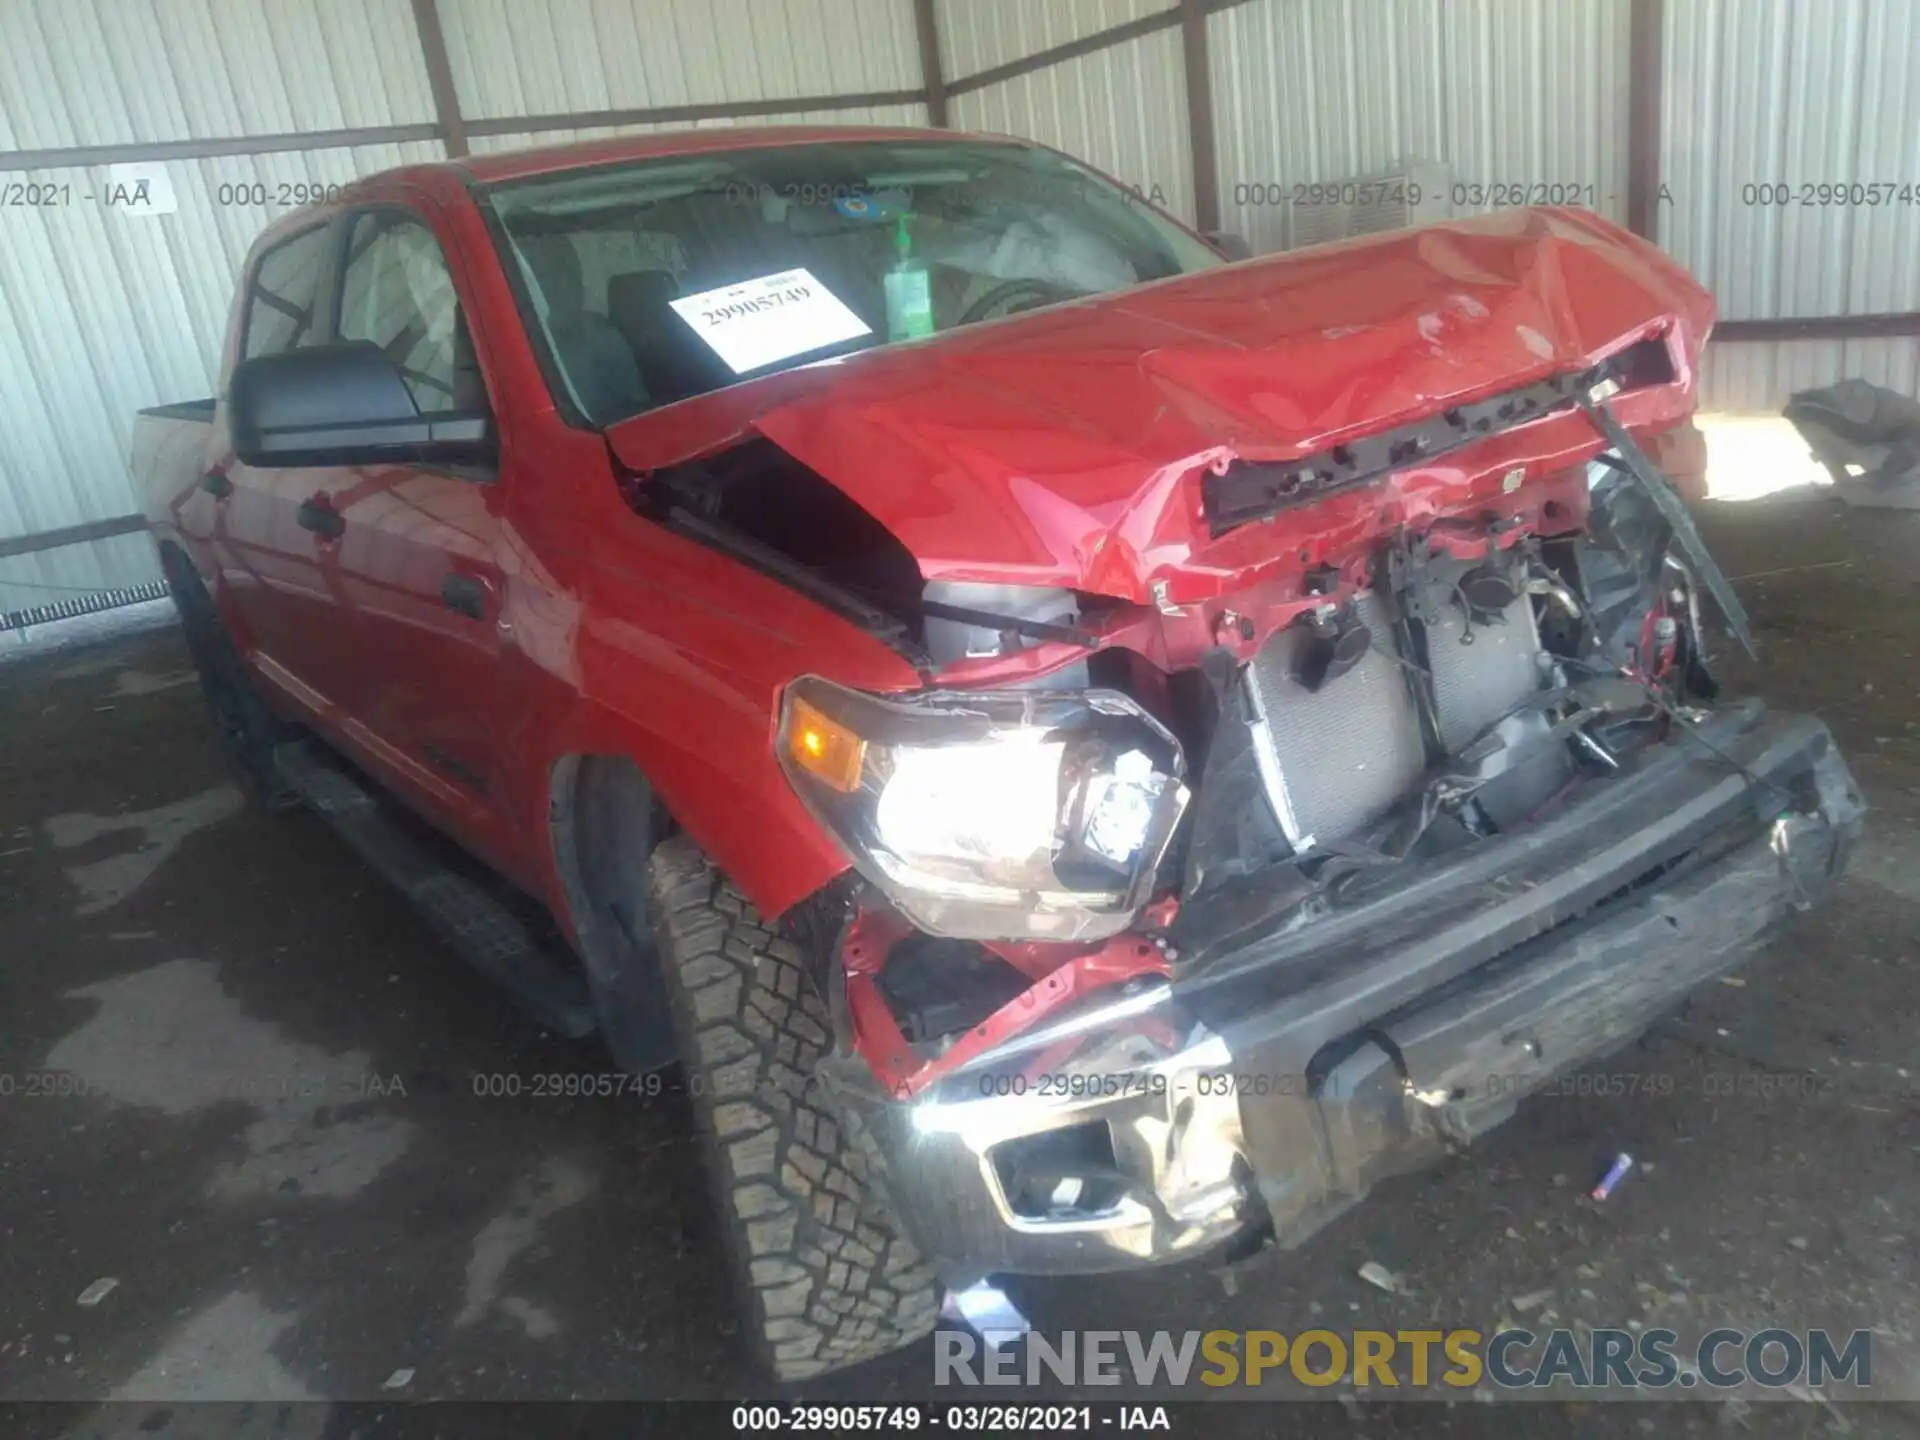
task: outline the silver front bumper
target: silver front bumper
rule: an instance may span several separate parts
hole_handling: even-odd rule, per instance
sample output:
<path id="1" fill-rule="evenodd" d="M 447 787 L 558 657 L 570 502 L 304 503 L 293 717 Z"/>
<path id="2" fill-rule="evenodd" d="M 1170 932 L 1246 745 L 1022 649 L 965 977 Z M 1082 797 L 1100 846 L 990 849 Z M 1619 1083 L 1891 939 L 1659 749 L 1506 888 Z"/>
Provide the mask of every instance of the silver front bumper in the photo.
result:
<path id="1" fill-rule="evenodd" d="M 1250 1230 L 1270 1228 L 1283 1247 L 1299 1243 L 1385 1178 L 1472 1142 L 1511 1114 L 1519 1098 L 1568 1068 L 1619 1047 L 1700 983 L 1735 966 L 1787 916 L 1824 898 L 1844 866 L 1862 811 L 1850 774 L 1819 722 L 1752 711 L 1727 718 L 1715 742 L 1743 771 L 1704 751 L 1669 751 L 1523 838 L 1518 862 L 1493 844 L 1315 926 L 1252 940 L 1198 977 L 1151 984 L 1007 1043 L 910 1100 L 879 1093 L 862 1061 L 842 1049 L 822 1075 L 877 1144 L 890 1201 L 914 1240 L 954 1276 L 1012 1273 L 1061 1274 L 1122 1269 L 1192 1257 Z M 1089 1173 L 1106 1172 L 1106 1185 L 1033 1189 L 1030 1159 L 1052 1146 Z M 1519 885 L 1477 883 L 1479 874 L 1532 868 L 1540 874 Z M 1073 1137 L 1106 1147 L 1091 1167 Z M 1633 886 L 1652 862 L 1661 878 Z"/>
<path id="2" fill-rule="evenodd" d="M 1191 1256 L 1254 1226 L 1259 1208 L 1244 1160 L 1239 1105 L 1226 1079 L 1231 1067 L 1225 1043 L 1196 1024 L 1180 1021 L 1164 984 L 1080 1017 L 1074 1029 L 1088 1039 L 1059 1069 L 1034 1073 L 1033 1060 L 1062 1038 L 1057 1030 L 1023 1039 L 1017 1052 L 1003 1050 L 907 1104 L 887 1105 L 880 1117 L 891 1196 L 919 1244 L 936 1255 L 982 1272 L 1059 1273 L 1106 1271 Z M 1022 1203 L 1012 1188 L 1010 1151 L 1083 1128 L 1110 1145 L 1115 1194 L 1066 1196 L 1043 1206 Z M 1171 1051 L 1147 1036 L 1135 1022 L 1149 1014 L 1157 1031 L 1176 1030 L 1183 1038 Z"/>

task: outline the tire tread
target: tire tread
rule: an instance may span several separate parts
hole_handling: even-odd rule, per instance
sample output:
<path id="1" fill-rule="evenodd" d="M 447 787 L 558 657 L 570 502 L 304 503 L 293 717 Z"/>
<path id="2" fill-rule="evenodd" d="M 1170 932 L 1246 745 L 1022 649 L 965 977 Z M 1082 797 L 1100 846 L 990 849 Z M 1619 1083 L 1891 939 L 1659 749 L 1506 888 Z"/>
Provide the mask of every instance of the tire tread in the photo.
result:
<path id="1" fill-rule="evenodd" d="M 702 1081 L 693 1100 L 721 1201 L 731 1263 L 748 1313 L 742 1319 L 766 1366 L 781 1381 L 808 1378 L 888 1353 L 930 1333 L 938 1313 L 935 1268 L 902 1233 L 872 1175 L 872 1158 L 810 1077 L 827 1050 L 830 1029 L 826 1010 L 792 941 L 770 930 L 744 898 L 683 834 L 662 840 L 650 859 L 649 897 L 689 1075 Z"/>

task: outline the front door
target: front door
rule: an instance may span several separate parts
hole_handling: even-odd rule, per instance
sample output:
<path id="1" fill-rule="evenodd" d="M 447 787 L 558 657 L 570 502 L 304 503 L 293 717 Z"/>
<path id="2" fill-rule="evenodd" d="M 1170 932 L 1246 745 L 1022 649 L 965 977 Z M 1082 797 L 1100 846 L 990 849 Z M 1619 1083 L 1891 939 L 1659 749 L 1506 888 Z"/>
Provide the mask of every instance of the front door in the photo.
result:
<path id="1" fill-rule="evenodd" d="M 352 468 L 332 497 L 343 524 L 339 564 L 361 656 L 354 700 L 355 736 L 396 785 L 452 833 L 509 874 L 519 870 L 514 832 L 499 808 L 504 790 L 495 738 L 500 705 L 502 485 L 492 470 L 388 464 Z M 449 265 L 424 207 L 385 205 L 350 214 L 341 268 L 337 330 L 340 340 L 371 340 L 398 366 L 421 413 L 485 411 L 488 399 Z"/>
<path id="2" fill-rule="evenodd" d="M 216 498 L 213 545 L 223 580 L 244 625 L 247 654 L 264 679 L 308 718 L 329 726 L 338 722 L 349 705 L 355 661 L 351 618 L 343 611 L 338 517 L 330 511 L 330 495 L 340 472 L 313 468 L 254 468 L 229 456 L 215 462 L 202 483 Z M 336 226 L 330 220 L 292 236 L 262 253 L 250 275 L 239 359 L 275 354 L 324 341 Z"/>

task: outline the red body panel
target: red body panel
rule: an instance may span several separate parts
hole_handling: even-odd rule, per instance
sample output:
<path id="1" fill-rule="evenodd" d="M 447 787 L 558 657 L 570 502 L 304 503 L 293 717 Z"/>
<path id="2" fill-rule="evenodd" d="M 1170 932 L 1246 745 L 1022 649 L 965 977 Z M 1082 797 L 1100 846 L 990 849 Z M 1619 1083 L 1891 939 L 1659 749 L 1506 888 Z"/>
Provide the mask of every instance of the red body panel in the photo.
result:
<path id="1" fill-rule="evenodd" d="M 1690 413 L 1694 358 L 1714 315 L 1709 297 L 1656 250 L 1590 215 L 1527 210 L 1242 264 L 767 378 L 656 411 L 600 435 L 566 425 L 549 396 L 468 182 L 707 147 L 856 138 L 930 138 L 929 131 L 703 132 L 399 171 L 349 188 L 341 209 L 376 200 L 410 206 L 430 222 L 451 263 L 502 440 L 499 479 L 463 493 L 397 468 L 335 474 L 348 525 L 405 510 L 411 523 L 385 534 L 323 586 L 354 646 L 345 699 L 318 704 L 258 648 L 241 594 L 254 575 L 231 557 L 269 537 L 233 534 L 199 474 L 232 461 L 223 401 L 203 453 L 147 477 L 154 530 L 188 549 L 265 684 L 405 798 L 566 916 L 548 823 L 553 767 L 575 753 L 631 756 L 674 816 L 763 911 L 778 914 L 846 868 L 847 859 L 805 814 L 773 758 L 780 689 L 804 672 L 879 691 L 912 688 L 920 677 L 882 643 L 773 580 L 636 515 L 617 482 L 759 432 L 791 452 L 893 529 L 932 577 L 1074 587 L 1160 607 L 1119 612 L 1104 635 L 1164 667 L 1205 648 L 1223 604 L 1259 598 L 1257 640 L 1289 615 L 1304 564 L 1347 560 L 1396 527 L 1432 515 L 1500 507 L 1539 526 L 1578 524 L 1585 491 L 1566 471 L 1601 447 L 1596 433 L 1574 413 L 1544 419 L 1304 509 L 1210 540 L 1198 509 L 1200 471 L 1234 457 L 1287 458 L 1585 364 L 1649 334 L 1667 332 L 1679 374 L 1674 383 L 1620 395 L 1616 412 L 1639 431 L 1667 431 Z M 458 626 L 429 602 L 450 566 L 485 578 L 487 617 Z M 407 750 L 425 732 L 486 781 L 463 791 Z M 1067 659 L 1043 645 L 1009 662 L 974 662 L 951 678 L 983 683 Z M 1540 480 L 1510 494 L 1501 478 L 1516 465 Z"/>

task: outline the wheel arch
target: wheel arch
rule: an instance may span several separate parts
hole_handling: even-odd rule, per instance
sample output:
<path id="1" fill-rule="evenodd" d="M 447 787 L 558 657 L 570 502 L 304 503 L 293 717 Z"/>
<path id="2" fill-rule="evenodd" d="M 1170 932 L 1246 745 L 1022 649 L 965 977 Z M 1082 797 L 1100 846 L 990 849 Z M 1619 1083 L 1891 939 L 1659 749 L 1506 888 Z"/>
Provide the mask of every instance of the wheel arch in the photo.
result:
<path id="1" fill-rule="evenodd" d="M 646 869 L 653 847 L 675 827 L 647 776 L 629 756 L 572 752 L 558 758 L 548 770 L 547 835 L 567 924 L 589 979 L 603 1035 L 616 1060 L 637 1074 L 660 1068 L 675 1058 L 668 1002 L 646 907 Z"/>

